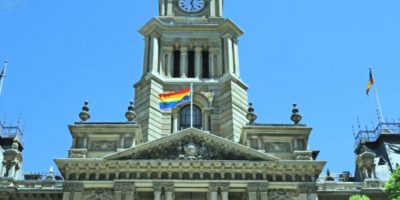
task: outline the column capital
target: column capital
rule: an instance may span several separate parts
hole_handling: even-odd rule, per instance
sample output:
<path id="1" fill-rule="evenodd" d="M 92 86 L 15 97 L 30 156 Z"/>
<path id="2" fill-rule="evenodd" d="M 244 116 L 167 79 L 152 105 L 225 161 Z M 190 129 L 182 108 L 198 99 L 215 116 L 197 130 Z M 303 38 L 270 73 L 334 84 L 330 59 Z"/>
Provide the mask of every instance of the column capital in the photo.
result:
<path id="1" fill-rule="evenodd" d="M 129 191 L 134 191 L 135 189 L 135 183 L 133 182 L 115 182 L 114 185 L 114 190 L 117 191 L 124 191 L 122 192 Z"/>
<path id="2" fill-rule="evenodd" d="M 214 182 L 209 184 L 209 191 L 212 192 L 218 192 L 220 190 L 222 192 L 227 192 L 229 191 L 230 183 L 228 182 Z"/>
<path id="3" fill-rule="evenodd" d="M 202 47 L 195 47 L 195 52 L 197 53 L 201 53 L 203 49 Z"/>
<path id="4" fill-rule="evenodd" d="M 172 52 L 174 49 L 172 46 L 170 47 L 162 47 L 163 51 L 167 53 L 172 53 Z"/>
<path id="5" fill-rule="evenodd" d="M 247 188 L 248 192 L 268 192 L 268 184 L 269 186 L 268 182 L 254 182 L 252 183 L 248 183 L 248 184 Z"/>
<path id="6" fill-rule="evenodd" d="M 227 32 L 225 33 L 224 33 L 222 37 L 225 39 L 229 39 L 233 37 L 231 33 Z"/>
<path id="7" fill-rule="evenodd" d="M 150 34 L 151 38 L 159 38 L 161 35 L 160 34 L 156 32 L 153 32 Z"/>
<path id="8" fill-rule="evenodd" d="M 154 193 L 155 192 L 162 192 L 163 187 L 164 189 L 164 191 L 167 192 L 173 192 L 174 190 L 174 183 L 170 182 L 153 182 Z"/>
<path id="9" fill-rule="evenodd" d="M 187 53 L 188 49 L 188 47 L 180 47 L 181 55 L 183 53 Z"/>

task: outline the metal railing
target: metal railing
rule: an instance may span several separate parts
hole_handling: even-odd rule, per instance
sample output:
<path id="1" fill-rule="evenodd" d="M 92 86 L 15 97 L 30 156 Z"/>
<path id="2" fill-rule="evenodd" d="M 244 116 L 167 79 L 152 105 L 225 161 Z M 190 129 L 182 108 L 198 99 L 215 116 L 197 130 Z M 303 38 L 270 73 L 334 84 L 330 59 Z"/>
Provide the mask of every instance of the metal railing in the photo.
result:
<path id="1" fill-rule="evenodd" d="M 400 123 L 379 123 L 377 127 L 373 130 L 360 130 L 356 136 L 355 137 L 355 146 L 357 146 L 362 142 L 373 142 L 377 140 L 380 135 L 385 134 L 400 134 Z"/>

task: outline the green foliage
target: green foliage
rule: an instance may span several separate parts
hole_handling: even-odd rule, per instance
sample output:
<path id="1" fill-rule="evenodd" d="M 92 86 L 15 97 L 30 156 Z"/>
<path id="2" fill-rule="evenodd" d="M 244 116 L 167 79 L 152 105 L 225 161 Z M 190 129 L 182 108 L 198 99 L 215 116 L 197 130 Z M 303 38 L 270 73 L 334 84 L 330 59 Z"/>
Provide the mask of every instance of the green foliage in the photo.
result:
<path id="1" fill-rule="evenodd" d="M 351 200 L 370 200 L 370 198 L 368 196 L 364 195 L 353 195 L 348 199 Z"/>
<path id="2" fill-rule="evenodd" d="M 389 199 L 392 200 L 400 200 L 400 167 L 396 167 L 398 168 L 394 171 L 389 180 L 386 184 L 385 186 L 385 190 L 389 195 Z"/>

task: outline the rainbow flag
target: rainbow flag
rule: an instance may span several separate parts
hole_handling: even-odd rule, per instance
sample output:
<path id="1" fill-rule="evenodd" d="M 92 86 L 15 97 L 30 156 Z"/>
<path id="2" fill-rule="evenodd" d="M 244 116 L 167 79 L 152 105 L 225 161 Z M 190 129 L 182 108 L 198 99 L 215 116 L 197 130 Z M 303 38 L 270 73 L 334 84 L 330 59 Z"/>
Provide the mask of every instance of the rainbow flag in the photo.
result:
<path id="1" fill-rule="evenodd" d="M 190 88 L 186 88 L 188 89 L 181 90 L 174 92 L 167 93 L 161 94 L 159 95 L 160 99 L 160 110 L 165 111 L 171 110 L 172 109 L 176 107 L 189 101 L 190 101 Z"/>

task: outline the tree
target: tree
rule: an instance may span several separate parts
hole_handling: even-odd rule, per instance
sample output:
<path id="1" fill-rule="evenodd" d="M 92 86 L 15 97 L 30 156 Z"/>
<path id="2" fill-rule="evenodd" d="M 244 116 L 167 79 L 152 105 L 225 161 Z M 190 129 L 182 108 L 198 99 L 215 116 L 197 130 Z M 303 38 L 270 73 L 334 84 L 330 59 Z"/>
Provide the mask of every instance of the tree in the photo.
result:
<path id="1" fill-rule="evenodd" d="M 389 199 L 392 200 L 400 200 L 400 167 L 397 167 L 397 168 L 393 173 L 390 178 L 385 185 L 385 190 L 389 195 Z"/>
<path id="2" fill-rule="evenodd" d="M 370 198 L 368 196 L 364 195 L 353 195 L 348 199 L 351 200 L 370 200 Z"/>

